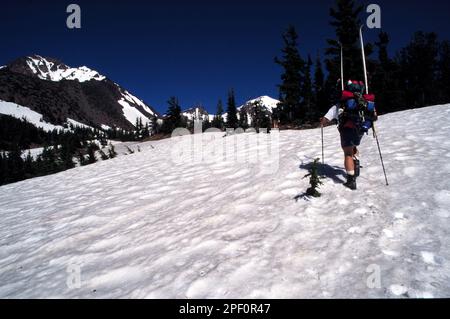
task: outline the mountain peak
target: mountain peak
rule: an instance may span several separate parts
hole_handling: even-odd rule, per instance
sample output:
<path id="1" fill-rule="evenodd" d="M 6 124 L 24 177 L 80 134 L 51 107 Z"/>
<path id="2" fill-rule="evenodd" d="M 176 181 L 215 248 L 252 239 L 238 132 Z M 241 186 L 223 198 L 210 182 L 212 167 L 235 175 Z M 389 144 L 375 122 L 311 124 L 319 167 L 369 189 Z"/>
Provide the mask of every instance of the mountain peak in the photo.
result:
<path id="1" fill-rule="evenodd" d="M 277 108 L 277 106 L 280 101 L 277 100 L 266 95 L 264 95 L 248 101 L 237 109 L 240 110 L 243 108 L 248 108 L 252 106 L 256 102 L 258 102 L 271 113 L 272 113 L 274 108 Z"/>
<path id="2" fill-rule="evenodd" d="M 10 71 L 30 76 L 35 76 L 43 80 L 58 82 L 64 80 L 69 80 L 81 82 L 84 82 L 92 80 L 101 81 L 107 78 L 96 71 L 84 66 L 77 68 L 72 68 L 58 60 L 53 58 L 45 57 L 35 54 L 34 55 L 23 57 L 16 60 L 9 64 L 7 67 Z"/>

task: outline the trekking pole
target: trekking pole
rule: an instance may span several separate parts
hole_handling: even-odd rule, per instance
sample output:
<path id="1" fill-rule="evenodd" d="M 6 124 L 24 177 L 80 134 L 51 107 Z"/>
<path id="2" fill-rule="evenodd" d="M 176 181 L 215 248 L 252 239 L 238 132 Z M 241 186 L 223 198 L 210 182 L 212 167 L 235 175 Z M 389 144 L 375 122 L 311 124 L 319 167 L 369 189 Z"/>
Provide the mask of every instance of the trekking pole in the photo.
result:
<path id="1" fill-rule="evenodd" d="M 365 52 L 364 47 L 364 43 L 362 30 L 364 26 L 362 24 L 359 30 L 359 32 L 361 48 L 362 55 L 363 65 L 365 84 L 365 90 L 366 94 L 369 94 L 369 87 L 367 71 Z M 375 127 L 375 125 L 373 122 L 372 127 L 373 131 L 377 144 L 380 157 L 384 174 L 386 182 L 386 186 L 390 186 L 389 185 L 385 168 L 381 150 L 378 138 Z"/>
<path id="2" fill-rule="evenodd" d="M 324 157 L 324 137 L 323 130 L 323 126 L 321 123 L 321 133 L 322 149 L 322 163 L 325 164 Z"/>
<path id="3" fill-rule="evenodd" d="M 384 174 L 386 182 L 386 186 L 389 186 L 388 180 L 385 168 L 382 154 L 378 138 L 375 128 L 375 125 L 373 125 L 372 128 L 373 128 L 374 136 L 376 139 L 377 144 L 380 157 Z"/>

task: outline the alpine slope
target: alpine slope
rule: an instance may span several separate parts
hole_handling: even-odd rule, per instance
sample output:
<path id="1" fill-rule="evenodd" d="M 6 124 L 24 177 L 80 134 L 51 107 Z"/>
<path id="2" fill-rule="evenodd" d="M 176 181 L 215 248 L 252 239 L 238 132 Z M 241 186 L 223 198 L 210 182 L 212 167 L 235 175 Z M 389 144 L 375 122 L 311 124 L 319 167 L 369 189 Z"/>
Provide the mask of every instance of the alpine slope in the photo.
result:
<path id="1" fill-rule="evenodd" d="M 321 129 L 279 132 L 279 168 L 270 174 L 261 174 L 255 164 L 223 160 L 219 153 L 211 153 L 208 160 L 192 162 L 170 159 L 180 140 L 193 138 L 188 136 L 139 144 L 140 152 L 55 174 L 0 187 L 0 297 L 7 298 L 444 298 L 450 297 L 450 122 L 450 104 L 383 115 L 376 124 L 390 185 L 386 186 L 375 139 L 366 135 L 360 148 L 362 169 L 357 192 L 344 188 L 343 158 L 336 126 L 324 128 L 325 163 L 320 166 L 323 184 L 319 190 L 323 196 L 314 199 L 301 196 L 309 186 L 305 177 L 313 160 L 321 157 Z M 208 133 L 211 137 L 202 142 L 206 145 L 244 139 L 246 134 L 223 137 L 223 133 Z M 245 149 L 246 155 L 254 154 L 267 145 L 262 142 Z M 77 276 L 73 286 L 74 268 Z"/>

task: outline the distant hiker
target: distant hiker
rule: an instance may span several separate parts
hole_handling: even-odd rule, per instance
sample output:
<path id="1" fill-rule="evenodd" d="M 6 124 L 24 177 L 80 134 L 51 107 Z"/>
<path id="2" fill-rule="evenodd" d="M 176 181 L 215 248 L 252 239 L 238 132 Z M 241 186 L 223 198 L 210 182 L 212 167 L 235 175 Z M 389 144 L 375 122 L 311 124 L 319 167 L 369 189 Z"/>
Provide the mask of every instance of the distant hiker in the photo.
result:
<path id="1" fill-rule="evenodd" d="M 328 111 L 328 112 L 321 120 L 321 125 L 325 126 L 337 121 L 341 139 L 341 145 L 344 152 L 345 160 L 344 164 L 347 174 L 347 181 L 344 185 L 353 190 L 357 189 L 356 179 L 359 175 L 360 167 L 358 158 L 359 154 L 357 147 L 359 146 L 363 136 L 372 127 L 373 122 L 377 120 L 377 116 L 375 108 L 374 95 L 363 94 L 365 86 L 363 82 L 350 80 L 347 84 L 346 88 L 342 93 L 340 101 Z"/>

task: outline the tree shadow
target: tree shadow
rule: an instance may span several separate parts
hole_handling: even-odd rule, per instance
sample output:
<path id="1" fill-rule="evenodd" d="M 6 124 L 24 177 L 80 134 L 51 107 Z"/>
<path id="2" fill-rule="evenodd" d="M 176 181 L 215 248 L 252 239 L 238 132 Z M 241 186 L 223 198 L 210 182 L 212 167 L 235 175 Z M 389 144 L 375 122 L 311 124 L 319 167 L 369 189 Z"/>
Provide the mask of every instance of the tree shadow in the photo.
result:
<path id="1" fill-rule="evenodd" d="M 319 176 L 323 178 L 327 178 L 332 179 L 334 183 L 339 184 L 344 184 L 346 180 L 346 171 L 339 167 L 320 163 L 318 166 L 318 172 Z M 299 167 L 303 171 L 305 171 L 305 175 L 310 172 L 313 165 L 314 165 L 314 161 L 305 164 L 303 161 Z M 306 192 L 298 195 L 293 198 L 297 203 L 301 199 L 307 201 L 311 201 L 312 197 Z"/>
<path id="2" fill-rule="evenodd" d="M 323 164 L 321 163 L 318 168 L 319 175 L 326 178 L 330 178 L 332 180 L 337 184 L 341 184 L 345 183 L 346 171 L 343 169 L 339 167 L 335 166 L 331 166 L 327 164 Z M 311 162 L 306 164 L 302 163 L 299 167 L 300 169 L 305 170 L 309 172 L 313 164 L 313 162 Z"/>

